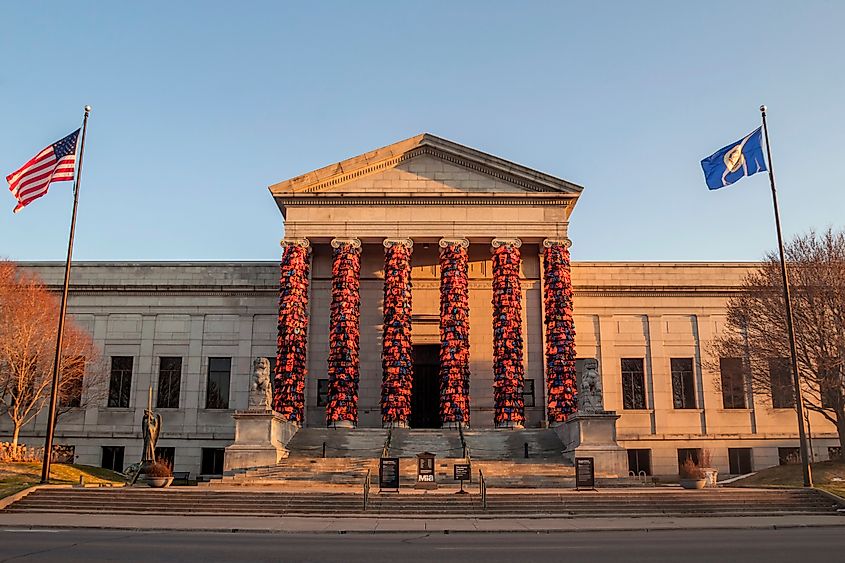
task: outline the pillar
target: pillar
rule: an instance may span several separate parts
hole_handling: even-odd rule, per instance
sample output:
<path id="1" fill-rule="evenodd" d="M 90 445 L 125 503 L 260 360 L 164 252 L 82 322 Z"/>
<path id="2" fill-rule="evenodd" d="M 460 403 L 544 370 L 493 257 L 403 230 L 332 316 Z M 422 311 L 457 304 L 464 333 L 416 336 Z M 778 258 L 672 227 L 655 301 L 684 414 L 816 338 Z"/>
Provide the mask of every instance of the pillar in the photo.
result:
<path id="1" fill-rule="evenodd" d="M 543 243 L 544 261 L 544 292 L 546 343 L 547 417 L 550 426 L 560 425 L 577 411 L 577 399 L 575 337 L 573 314 L 573 295 L 570 268 L 570 239 L 545 239 Z"/>
<path id="2" fill-rule="evenodd" d="M 411 397 L 413 374 L 411 332 L 411 265 L 410 260 L 413 244 L 410 239 L 385 239 L 383 243 L 385 250 L 384 285 L 382 358 L 383 372 L 381 401 L 383 426 L 407 427 L 410 415 Z"/>
<path id="3" fill-rule="evenodd" d="M 360 321 L 360 272 L 361 242 L 357 239 L 335 239 L 330 242 L 333 250 L 329 339 L 328 374 L 328 393 L 326 411 L 326 424 L 330 427 L 342 427 L 351 428 L 357 426 L 358 415 L 359 359 Z"/>
<path id="4" fill-rule="evenodd" d="M 284 420 L 302 426 L 304 417 L 304 390 L 307 373 L 307 332 L 309 321 L 308 308 L 310 265 L 310 247 L 308 239 L 282 240 L 281 245 L 283 249 L 280 268 L 280 287 L 277 350 L 274 384 L 273 409 L 281 415 Z"/>
<path id="5" fill-rule="evenodd" d="M 520 428 L 524 426 L 524 404 L 523 400 L 524 378 L 522 325 L 522 294 L 519 276 L 521 259 L 520 252 L 521 240 L 515 239 L 493 239 L 492 244 L 493 282 L 493 339 L 494 383 L 494 423 L 496 427 Z"/>
<path id="6" fill-rule="evenodd" d="M 439 243 L 441 276 L 440 283 L 440 413 L 441 421 L 445 427 L 469 426 L 470 418 L 469 389 L 470 370 L 469 365 L 469 317 L 468 294 L 468 253 L 469 241 L 465 239 L 441 239 Z"/>

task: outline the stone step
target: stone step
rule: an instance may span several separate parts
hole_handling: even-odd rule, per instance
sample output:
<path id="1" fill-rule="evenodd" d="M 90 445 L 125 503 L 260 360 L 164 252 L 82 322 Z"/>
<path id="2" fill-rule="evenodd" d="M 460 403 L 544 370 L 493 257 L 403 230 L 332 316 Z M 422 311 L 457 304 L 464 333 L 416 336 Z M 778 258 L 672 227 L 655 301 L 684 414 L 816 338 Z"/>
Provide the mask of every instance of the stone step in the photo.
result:
<path id="1" fill-rule="evenodd" d="M 464 435 L 473 459 L 478 460 L 516 460 L 525 459 L 525 446 L 528 446 L 528 459 L 538 460 L 551 459 L 562 461 L 564 446 L 553 429 L 526 429 L 514 430 L 504 429 L 502 430 L 485 430 L 479 431 L 465 430 Z"/>

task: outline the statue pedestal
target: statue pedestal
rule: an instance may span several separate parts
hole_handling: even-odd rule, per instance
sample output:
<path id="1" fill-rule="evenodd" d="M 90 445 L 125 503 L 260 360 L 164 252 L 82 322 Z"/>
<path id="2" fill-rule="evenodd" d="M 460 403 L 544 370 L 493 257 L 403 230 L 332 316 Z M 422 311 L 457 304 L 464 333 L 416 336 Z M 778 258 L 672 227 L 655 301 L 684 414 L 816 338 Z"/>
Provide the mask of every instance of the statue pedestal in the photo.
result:
<path id="1" fill-rule="evenodd" d="M 225 448 L 224 471 L 230 471 L 277 464 L 282 459 L 288 457 L 288 451 L 285 446 L 298 430 L 298 426 L 286 420 L 279 414 L 269 410 L 248 410 L 246 411 L 236 411 L 233 417 L 235 421 L 235 440 L 233 444 Z"/>
<path id="2" fill-rule="evenodd" d="M 616 434 L 616 421 L 621 417 L 613 411 L 602 411 L 604 412 L 577 414 L 563 424 L 554 428 L 559 437 L 566 447 L 563 455 L 567 461 L 574 464 L 575 457 L 593 457 L 596 474 L 605 477 L 624 477 L 628 475 L 628 466 L 626 450 L 618 445 Z"/>

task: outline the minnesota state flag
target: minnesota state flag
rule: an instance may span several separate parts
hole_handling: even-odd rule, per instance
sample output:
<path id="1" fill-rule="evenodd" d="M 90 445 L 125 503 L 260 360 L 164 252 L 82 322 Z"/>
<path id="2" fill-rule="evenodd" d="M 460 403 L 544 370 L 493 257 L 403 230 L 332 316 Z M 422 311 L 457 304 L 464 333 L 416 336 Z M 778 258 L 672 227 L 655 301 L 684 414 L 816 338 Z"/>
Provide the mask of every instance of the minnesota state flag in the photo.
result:
<path id="1" fill-rule="evenodd" d="M 755 130 L 742 139 L 723 148 L 701 161 L 701 165 L 703 170 L 708 188 L 713 190 L 728 186 L 742 178 L 763 171 L 768 171 L 762 148 L 762 127 Z"/>

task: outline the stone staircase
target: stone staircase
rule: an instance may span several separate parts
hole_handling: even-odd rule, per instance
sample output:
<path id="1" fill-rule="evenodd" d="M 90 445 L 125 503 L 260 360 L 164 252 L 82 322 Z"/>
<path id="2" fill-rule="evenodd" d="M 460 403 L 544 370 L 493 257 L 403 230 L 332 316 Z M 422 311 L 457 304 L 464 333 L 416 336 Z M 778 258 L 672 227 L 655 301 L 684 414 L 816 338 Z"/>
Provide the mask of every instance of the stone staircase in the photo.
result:
<path id="1" fill-rule="evenodd" d="M 523 429 L 521 430 L 468 430 L 463 432 L 473 460 L 531 460 L 531 462 L 539 460 L 562 462 L 564 446 L 553 429 Z M 524 457 L 527 449 L 528 457 Z"/>
<path id="2" fill-rule="evenodd" d="M 238 486 L 310 489 L 344 485 L 362 485 L 368 469 L 374 483 L 378 475 L 378 461 L 389 432 L 382 429 L 335 429 L 307 428 L 299 430 L 288 445 L 289 457 L 277 465 L 235 472 L 199 485 L 205 487 L 223 487 Z M 574 487 L 574 471 L 562 458 L 563 445 L 551 429 L 528 429 L 523 430 L 489 430 L 464 432 L 473 465 L 473 481 L 478 479 L 478 469 L 482 469 L 490 487 L 541 488 Z M 426 452 L 435 453 L 437 478 L 439 484 L 455 485 L 451 467 L 463 454 L 460 432 L 448 429 L 392 429 L 389 456 L 400 458 L 400 486 L 414 486 L 416 477 L 416 454 Z"/>
<path id="3" fill-rule="evenodd" d="M 352 457 L 378 458 L 381 454 L 388 433 L 387 429 L 354 429 L 304 428 L 299 429 L 287 445 L 291 458 L 302 457 L 323 457 L 323 443 L 326 449 L 325 456 L 341 458 Z"/>
<path id="4" fill-rule="evenodd" d="M 675 488 L 515 493 L 489 492 L 486 510 L 476 491 L 468 495 L 405 492 L 397 494 L 371 492 L 369 506 L 364 510 L 362 493 L 314 493 L 266 490 L 222 490 L 181 487 L 162 489 L 134 487 L 115 489 L 66 488 L 39 489 L 10 505 L 4 513 L 52 513 L 211 516 L 227 517 L 242 516 L 278 516 L 293 515 L 323 517 L 366 516 L 432 518 L 469 516 L 484 517 L 559 517 L 563 518 L 634 517 L 829 515 L 836 514 L 836 504 L 816 490 L 786 489 L 711 489 L 687 491 Z"/>

